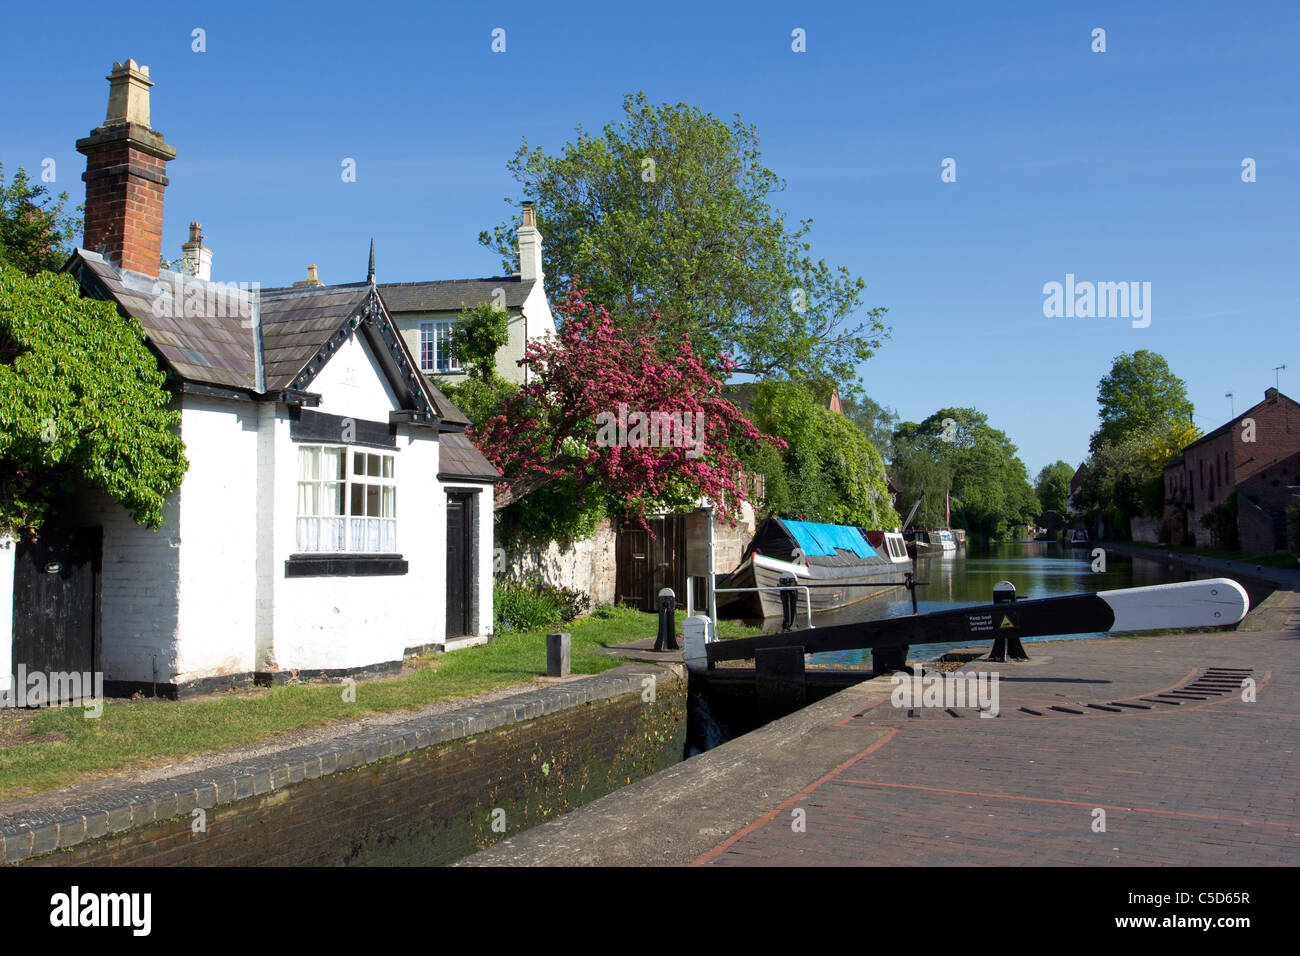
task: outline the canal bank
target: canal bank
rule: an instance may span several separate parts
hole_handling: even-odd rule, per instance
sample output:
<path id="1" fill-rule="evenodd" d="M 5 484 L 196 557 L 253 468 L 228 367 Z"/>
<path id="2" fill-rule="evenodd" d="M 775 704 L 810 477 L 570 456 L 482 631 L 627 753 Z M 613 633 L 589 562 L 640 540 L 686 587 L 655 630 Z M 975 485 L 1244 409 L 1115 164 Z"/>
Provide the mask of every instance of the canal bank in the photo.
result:
<path id="1" fill-rule="evenodd" d="M 457 708 L 325 737 L 307 745 L 262 746 L 258 756 L 170 774 L 148 782 L 107 779 L 0 805 L 0 862 L 42 865 L 288 865 L 444 864 L 680 761 L 685 745 L 686 684 L 680 667 L 631 664 L 594 676 L 568 678 L 487 702 L 467 701 Z"/>
<path id="2" fill-rule="evenodd" d="M 1204 573 L 1208 576 L 1226 576 L 1234 579 L 1243 578 L 1275 587 L 1300 591 L 1300 566 L 1293 569 L 1272 567 L 1253 563 L 1243 560 L 1230 560 L 1211 557 L 1185 552 L 1178 552 L 1127 543 L 1099 542 L 1096 546 L 1108 551 L 1184 569 Z"/>
<path id="3" fill-rule="evenodd" d="M 971 662 L 958 673 L 1000 675 L 1000 718 L 981 719 L 969 708 L 893 707 L 888 679 L 861 684 L 471 857 L 461 865 L 714 865 L 971 864 L 1268 865 L 1300 863 L 1300 764 L 1295 732 L 1300 722 L 1300 593 L 1278 590 L 1235 630 L 1129 638 L 1090 639 L 1033 644 L 1026 663 Z"/>

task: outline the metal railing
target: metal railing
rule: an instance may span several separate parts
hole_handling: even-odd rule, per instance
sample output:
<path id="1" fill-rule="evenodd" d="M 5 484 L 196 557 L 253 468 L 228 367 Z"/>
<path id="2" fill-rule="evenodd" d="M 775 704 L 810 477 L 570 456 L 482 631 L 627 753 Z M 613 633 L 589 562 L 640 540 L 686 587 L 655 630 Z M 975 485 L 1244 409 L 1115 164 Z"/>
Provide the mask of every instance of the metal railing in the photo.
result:
<path id="1" fill-rule="evenodd" d="M 781 586 L 782 585 L 748 588 L 714 588 L 714 594 L 729 593 L 748 593 L 768 591 L 776 591 L 781 592 L 793 590 L 803 590 L 805 599 L 808 628 L 813 630 L 811 596 L 809 586 L 805 585 Z M 714 622 L 715 628 L 717 621 L 715 616 Z"/>

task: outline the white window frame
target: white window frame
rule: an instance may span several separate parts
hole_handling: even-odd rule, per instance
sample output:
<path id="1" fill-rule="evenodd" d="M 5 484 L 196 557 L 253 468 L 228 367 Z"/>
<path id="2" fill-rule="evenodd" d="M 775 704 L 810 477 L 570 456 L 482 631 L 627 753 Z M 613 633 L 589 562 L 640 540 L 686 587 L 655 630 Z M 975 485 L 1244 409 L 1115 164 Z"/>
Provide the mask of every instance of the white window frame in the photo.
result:
<path id="1" fill-rule="evenodd" d="M 446 343 L 450 334 L 454 319 L 439 319 L 419 321 L 419 360 L 421 371 L 427 374 L 456 374 L 464 371 L 461 361 L 447 352 Z"/>
<path id="2" fill-rule="evenodd" d="M 319 443 L 298 443 L 295 544 L 297 553 L 364 554 L 398 554 L 397 475 L 397 451 L 360 446 Z M 325 450 L 343 453 L 343 478 L 322 477 L 320 464 L 316 468 L 317 477 L 304 477 L 304 456 L 317 451 L 319 463 L 323 463 Z M 341 512 L 335 511 L 336 505 L 326 501 L 326 486 L 343 486 Z M 315 514 L 302 514 L 307 500 L 315 503 Z M 328 520 L 341 520 L 341 527 L 330 528 L 323 523 Z M 314 495 L 306 492 L 313 484 L 317 489 Z M 332 487 L 328 493 L 331 498 L 339 492 Z M 369 474 L 372 467 L 380 473 Z M 330 546 L 336 540 L 340 547 Z"/>

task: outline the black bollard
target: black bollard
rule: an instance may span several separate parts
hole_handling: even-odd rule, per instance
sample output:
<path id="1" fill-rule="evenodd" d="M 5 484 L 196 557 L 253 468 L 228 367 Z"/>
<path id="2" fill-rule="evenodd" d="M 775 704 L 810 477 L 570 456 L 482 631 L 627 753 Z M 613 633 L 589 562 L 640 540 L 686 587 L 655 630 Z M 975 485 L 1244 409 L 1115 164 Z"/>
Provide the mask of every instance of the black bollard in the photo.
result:
<path id="1" fill-rule="evenodd" d="M 1012 660 L 1019 661 L 1029 660 L 1017 632 L 1015 612 L 1008 607 L 1016 602 L 1016 591 L 1014 585 L 1008 581 L 1001 581 L 994 585 L 993 602 L 997 610 L 993 612 L 995 636 L 994 644 L 988 659 L 992 661 L 1006 662 L 1008 652 Z"/>
<path id="2" fill-rule="evenodd" d="M 793 589 L 797 582 L 797 577 L 793 574 L 787 572 L 780 575 L 778 582 L 779 586 L 787 589 L 780 592 L 780 597 L 782 609 L 782 630 L 787 631 L 793 629 L 796 623 L 797 615 L 797 608 L 799 592 Z"/>
<path id="3" fill-rule="evenodd" d="M 658 606 L 659 620 L 658 635 L 654 647 L 654 651 L 672 651 L 681 649 L 676 641 L 675 628 L 675 595 L 671 588 L 663 588 L 658 593 Z"/>

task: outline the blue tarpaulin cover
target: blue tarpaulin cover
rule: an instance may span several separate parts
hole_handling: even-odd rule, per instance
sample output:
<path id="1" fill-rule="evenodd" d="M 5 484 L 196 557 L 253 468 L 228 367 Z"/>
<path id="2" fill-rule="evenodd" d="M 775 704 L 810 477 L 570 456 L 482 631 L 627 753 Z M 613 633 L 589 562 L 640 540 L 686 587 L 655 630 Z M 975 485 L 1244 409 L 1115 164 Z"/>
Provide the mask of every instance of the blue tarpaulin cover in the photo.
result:
<path id="1" fill-rule="evenodd" d="M 856 527 L 806 522 L 783 519 L 783 524 L 795 539 L 798 546 L 807 556 L 835 556 L 837 548 L 848 551 L 862 558 L 872 557 L 877 554 Z"/>

